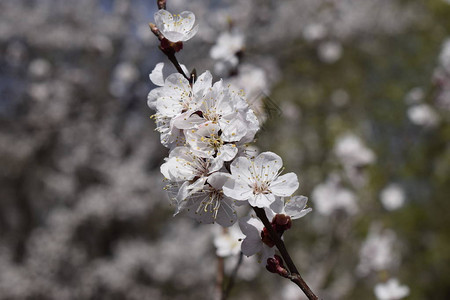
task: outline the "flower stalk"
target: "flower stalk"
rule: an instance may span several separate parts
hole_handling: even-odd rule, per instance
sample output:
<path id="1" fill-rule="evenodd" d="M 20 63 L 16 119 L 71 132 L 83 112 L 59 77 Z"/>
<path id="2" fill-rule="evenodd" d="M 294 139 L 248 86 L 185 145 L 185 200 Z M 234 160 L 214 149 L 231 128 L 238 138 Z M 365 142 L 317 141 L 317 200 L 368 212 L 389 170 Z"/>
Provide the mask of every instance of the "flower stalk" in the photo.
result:
<path id="1" fill-rule="evenodd" d="M 300 287 L 307 297 L 311 300 L 315 300 L 319 299 L 313 292 L 301 276 L 291 257 L 286 248 L 284 243 L 281 238 L 276 232 L 273 228 L 265 213 L 264 209 L 256 207 L 253 208 L 257 216 L 263 223 L 280 253 L 288 268 L 291 274 L 287 276 L 290 280 Z"/>

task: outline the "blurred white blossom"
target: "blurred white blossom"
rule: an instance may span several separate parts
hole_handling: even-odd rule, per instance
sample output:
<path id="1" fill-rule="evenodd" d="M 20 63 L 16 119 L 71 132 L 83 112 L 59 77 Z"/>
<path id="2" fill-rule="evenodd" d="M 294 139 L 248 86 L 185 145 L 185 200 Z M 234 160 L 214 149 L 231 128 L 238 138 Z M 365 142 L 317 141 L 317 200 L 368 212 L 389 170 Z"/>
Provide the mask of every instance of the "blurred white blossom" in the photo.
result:
<path id="1" fill-rule="evenodd" d="M 220 232 L 215 234 L 214 240 L 214 244 L 216 248 L 216 254 L 221 257 L 226 257 L 239 254 L 241 250 L 241 242 L 245 235 L 241 231 L 238 226 L 235 225 L 230 227 L 225 231 L 220 228 Z"/>
<path id="2" fill-rule="evenodd" d="M 398 300 L 407 297 L 409 294 L 409 287 L 405 285 L 400 285 L 399 280 L 395 278 L 391 278 L 393 279 L 389 279 L 386 283 L 379 283 L 375 286 L 374 291 L 376 296 L 378 300 Z"/>
<path id="3" fill-rule="evenodd" d="M 408 109 L 407 113 L 409 120 L 413 123 L 417 125 L 426 127 L 427 128 L 431 128 L 436 126 L 439 122 L 439 117 L 437 113 L 435 111 L 430 105 L 423 103 L 424 104 L 420 104 L 412 106 Z"/>
<path id="4" fill-rule="evenodd" d="M 245 39 L 243 34 L 236 31 L 231 32 L 222 32 L 218 37 L 215 45 L 210 49 L 210 55 L 212 59 L 217 60 L 215 68 L 216 73 L 221 75 L 225 74 L 238 65 L 239 60 L 237 54 L 244 49 L 244 43 Z"/>
<path id="5" fill-rule="evenodd" d="M 314 207 L 319 213 L 327 216 L 331 214 L 336 211 L 341 210 L 345 211 L 347 214 L 352 215 L 356 214 L 358 211 L 358 207 L 356 203 L 356 195 L 350 190 L 341 186 L 340 180 L 338 176 L 334 174 L 329 177 L 325 182 L 318 185 L 313 189 L 312 194 L 312 199 L 314 203 Z"/>
<path id="6" fill-rule="evenodd" d="M 397 184 L 390 184 L 384 188 L 380 193 L 380 196 L 381 202 L 383 206 L 386 210 L 392 211 L 400 208 L 404 205 L 405 199 L 405 193 L 402 187 Z"/>
<path id="7" fill-rule="evenodd" d="M 331 64 L 339 60 L 342 54 L 342 47 L 340 43 L 335 41 L 327 41 L 320 43 L 320 44 L 318 48 L 318 53 L 319 57 L 323 62 Z"/>
<path id="8" fill-rule="evenodd" d="M 378 224 L 372 224 L 369 230 L 369 232 L 365 240 L 360 249 L 359 255 L 360 261 L 357 267 L 357 271 L 359 275 L 364 276 L 368 275 L 372 271 L 379 271 L 388 270 L 398 265 L 399 261 L 399 254 L 394 247 L 397 240 L 396 234 L 391 229 L 384 229 Z"/>

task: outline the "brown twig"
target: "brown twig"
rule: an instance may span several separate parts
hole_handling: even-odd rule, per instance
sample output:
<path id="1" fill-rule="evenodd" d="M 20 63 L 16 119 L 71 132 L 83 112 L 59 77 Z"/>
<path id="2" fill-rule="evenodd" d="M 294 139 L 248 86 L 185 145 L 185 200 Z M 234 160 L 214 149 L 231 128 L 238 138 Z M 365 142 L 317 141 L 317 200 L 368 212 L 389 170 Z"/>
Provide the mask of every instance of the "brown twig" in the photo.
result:
<path id="1" fill-rule="evenodd" d="M 262 221 L 270 236 L 277 247 L 289 270 L 291 274 L 288 277 L 290 280 L 300 287 L 307 297 L 311 300 L 317 300 L 318 298 L 312 291 L 300 275 L 283 242 L 279 235 L 276 233 L 267 217 L 263 208 L 253 207 L 254 210 L 259 219 Z"/>
<path id="2" fill-rule="evenodd" d="M 166 9 L 166 0 L 157 0 L 157 3 L 158 9 Z"/>
<path id="3" fill-rule="evenodd" d="M 179 43 L 183 44 L 181 42 L 173 43 L 167 40 L 154 23 L 149 23 L 149 26 L 152 32 L 158 39 L 161 43 L 159 47 L 159 48 L 168 58 L 172 63 L 179 73 L 185 77 L 189 82 L 189 78 L 184 72 L 175 55 L 176 50 L 175 52 L 176 47 L 180 47 Z"/>

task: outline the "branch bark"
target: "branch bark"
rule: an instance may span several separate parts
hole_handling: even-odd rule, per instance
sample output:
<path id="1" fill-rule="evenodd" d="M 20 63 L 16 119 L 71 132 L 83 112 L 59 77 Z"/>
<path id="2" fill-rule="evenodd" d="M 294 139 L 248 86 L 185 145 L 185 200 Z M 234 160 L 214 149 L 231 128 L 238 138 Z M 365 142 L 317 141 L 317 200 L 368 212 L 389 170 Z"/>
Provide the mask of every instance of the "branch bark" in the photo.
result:
<path id="1" fill-rule="evenodd" d="M 310 300 L 315 300 L 319 299 L 312 291 L 304 280 L 301 276 L 288 252 L 283 241 L 280 236 L 276 233 L 267 217 L 263 208 L 253 207 L 254 210 L 259 219 L 261 220 L 268 231 L 272 239 L 279 251 L 291 274 L 287 277 L 299 287 Z"/>

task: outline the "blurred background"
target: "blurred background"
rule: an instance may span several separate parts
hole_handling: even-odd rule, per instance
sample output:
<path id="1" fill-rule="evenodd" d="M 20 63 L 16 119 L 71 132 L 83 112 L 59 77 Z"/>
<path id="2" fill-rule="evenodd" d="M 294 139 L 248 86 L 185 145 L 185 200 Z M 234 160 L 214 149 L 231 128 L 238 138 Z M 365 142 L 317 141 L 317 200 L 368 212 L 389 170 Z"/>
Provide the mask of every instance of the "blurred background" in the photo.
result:
<path id="1" fill-rule="evenodd" d="M 299 193 L 308 197 L 313 212 L 297 221 L 285 235 L 285 242 L 306 281 L 324 299 L 398 299 L 400 295 L 382 298 L 376 287 L 396 277 L 410 299 L 450 299 L 450 2 L 446 0 L 284 0 L 192 1 L 168 0 L 167 9 L 172 12 L 193 11 L 201 28 L 178 55 L 180 62 L 202 74 L 206 69 L 244 91 L 263 125 L 256 142 L 260 151 L 273 151 L 283 157 L 287 172 L 296 172 L 300 180 Z M 157 48 L 157 40 L 147 27 L 157 8 L 154 0 L 0 0 L 0 299 L 212 299 L 216 270 L 216 250 L 213 242 L 221 230 L 214 225 L 200 225 L 183 215 L 173 217 L 159 168 L 169 151 L 161 145 L 145 99 L 153 87 L 147 76 L 159 61 L 169 62 Z M 245 256 L 229 299 L 304 299 L 295 285 L 267 271 Z M 224 262 L 228 276 L 238 257 L 230 253 Z"/>

